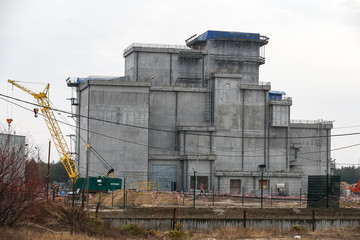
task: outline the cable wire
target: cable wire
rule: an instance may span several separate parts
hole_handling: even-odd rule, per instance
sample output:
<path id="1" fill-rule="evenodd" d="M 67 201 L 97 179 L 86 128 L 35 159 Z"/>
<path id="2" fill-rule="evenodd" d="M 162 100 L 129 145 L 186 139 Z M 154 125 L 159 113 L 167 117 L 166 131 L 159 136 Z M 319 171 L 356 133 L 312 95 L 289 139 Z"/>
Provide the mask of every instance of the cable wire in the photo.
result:
<path id="1" fill-rule="evenodd" d="M 218 138 L 222 137 L 226 138 L 245 139 L 262 139 L 260 140 L 269 139 L 302 139 L 313 138 L 317 139 L 320 138 L 335 137 L 339 137 L 355 135 L 360 135 L 360 132 L 351 132 L 353 133 L 334 134 L 330 135 L 302 136 L 290 136 L 286 137 L 256 136 L 237 136 L 221 135 L 217 134 L 212 136 Z M 52 108 L 53 112 L 54 111 L 60 112 L 75 116 L 79 118 L 83 118 L 101 122 L 113 124 L 128 127 L 155 131 L 173 133 L 177 133 L 177 131 L 170 130 L 166 129 L 161 129 L 136 125 L 132 125 L 113 121 L 109 120 L 96 118 L 97 117 L 86 116 L 79 114 L 74 114 L 68 111 L 60 110 L 61 109 Z M 12 99 L 21 102 L 41 107 L 39 104 L 33 103 L 17 98 L 11 97 L 0 93 L 0 96 Z M 191 132 L 187 132 L 186 135 L 204 136 L 209 137 L 209 134 L 203 134 Z"/>

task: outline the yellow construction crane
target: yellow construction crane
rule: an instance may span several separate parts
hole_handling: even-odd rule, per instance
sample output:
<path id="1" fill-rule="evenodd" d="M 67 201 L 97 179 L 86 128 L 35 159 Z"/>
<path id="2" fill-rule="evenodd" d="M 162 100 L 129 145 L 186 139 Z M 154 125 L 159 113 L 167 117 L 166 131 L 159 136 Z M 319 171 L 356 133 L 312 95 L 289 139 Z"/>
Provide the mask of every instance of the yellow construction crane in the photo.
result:
<path id="1" fill-rule="evenodd" d="M 33 96 L 37 101 L 39 105 L 45 121 L 57 150 L 60 157 L 60 159 L 64 166 L 72 182 L 75 183 L 79 177 L 79 173 L 76 165 L 74 157 L 73 157 L 62 133 L 53 111 L 50 105 L 49 99 L 48 97 L 50 84 L 48 84 L 42 92 L 36 93 L 20 85 L 13 80 L 8 80 L 9 83 L 17 87 Z M 35 116 L 37 116 L 37 109 L 34 108 Z"/>

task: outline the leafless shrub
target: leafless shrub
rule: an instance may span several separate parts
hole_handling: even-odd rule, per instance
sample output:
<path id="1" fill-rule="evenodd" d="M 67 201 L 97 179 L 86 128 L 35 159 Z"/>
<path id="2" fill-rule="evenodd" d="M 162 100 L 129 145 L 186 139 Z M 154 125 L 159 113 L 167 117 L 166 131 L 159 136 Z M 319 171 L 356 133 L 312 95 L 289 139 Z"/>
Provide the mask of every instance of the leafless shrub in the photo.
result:
<path id="1" fill-rule="evenodd" d="M 24 150 L 25 147 L 10 140 L 11 136 L 9 135 L 2 135 L 3 137 L 0 142 L 0 226 L 5 225 L 11 225 L 15 223 L 26 209 L 40 201 L 42 197 L 41 195 L 43 183 L 38 166 L 34 160 L 28 160 Z"/>

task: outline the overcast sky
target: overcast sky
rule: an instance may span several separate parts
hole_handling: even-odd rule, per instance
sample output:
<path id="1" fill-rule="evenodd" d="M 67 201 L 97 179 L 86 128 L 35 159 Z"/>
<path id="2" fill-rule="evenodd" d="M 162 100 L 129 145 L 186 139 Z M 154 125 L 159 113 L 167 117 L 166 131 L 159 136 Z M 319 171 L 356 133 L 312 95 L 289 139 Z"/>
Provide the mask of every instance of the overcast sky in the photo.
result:
<path id="1" fill-rule="evenodd" d="M 360 59 L 360 0 L 240 0 L 204 1 L 134 0 L 130 1 L 108 0 L 96 1 L 88 0 L 0 0 L 0 93 L 5 94 L 33 102 L 33 98 L 20 90 L 12 89 L 6 79 L 12 79 L 21 81 L 50 83 L 50 98 L 57 108 L 69 110 L 71 105 L 66 99 L 72 95 L 65 81 L 69 77 L 85 77 L 91 75 L 123 76 L 124 72 L 123 50 L 133 42 L 142 43 L 184 44 L 184 40 L 195 34 L 200 34 L 208 30 L 216 30 L 260 33 L 269 37 L 270 41 L 266 48 L 266 63 L 260 67 L 260 81 L 271 82 L 272 89 L 284 91 L 293 99 L 290 118 L 302 120 L 316 120 L 321 119 L 335 121 L 332 134 L 353 133 L 360 133 Z M 16 106 L 11 106 L 0 98 L 0 127 L 7 129 L 6 119 L 10 117 L 14 120 L 12 124 L 12 131 L 29 137 L 29 142 L 42 147 L 42 157 L 47 159 L 47 146 L 50 136 L 42 118 L 34 118 L 32 113 Z M 360 144 L 360 135 L 332 137 L 332 157 L 339 164 L 360 164 L 360 145 L 341 150 L 335 149 Z M 23 84 L 39 92 L 45 85 Z M 53 147 L 51 160 L 58 161 L 58 156 Z M 70 129 L 62 126 L 64 134 L 71 134 Z"/>

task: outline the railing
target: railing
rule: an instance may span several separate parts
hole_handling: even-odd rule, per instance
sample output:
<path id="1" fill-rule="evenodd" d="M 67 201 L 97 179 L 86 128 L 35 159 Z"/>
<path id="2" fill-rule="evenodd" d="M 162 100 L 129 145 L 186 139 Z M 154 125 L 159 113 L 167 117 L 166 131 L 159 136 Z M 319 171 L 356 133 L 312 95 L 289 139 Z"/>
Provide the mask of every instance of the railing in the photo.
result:
<path id="1" fill-rule="evenodd" d="M 140 182 L 131 183 L 130 185 L 130 189 L 136 190 L 139 191 L 149 191 L 154 190 L 159 191 L 159 181 L 138 181 Z"/>
<path id="2" fill-rule="evenodd" d="M 258 62 L 262 64 L 266 63 L 265 62 L 265 58 L 260 56 L 246 56 L 228 55 L 215 55 L 212 57 L 216 60 L 214 61 L 235 61 L 240 62 L 244 61 L 253 62 Z"/>
<path id="3" fill-rule="evenodd" d="M 180 73 L 179 79 L 191 79 L 198 80 L 202 78 L 202 74 L 200 73 Z"/>
<path id="4" fill-rule="evenodd" d="M 269 37 L 265 36 L 260 36 L 260 38 L 259 38 L 261 41 L 265 41 L 267 43 L 269 39 Z"/>
<path id="5" fill-rule="evenodd" d="M 131 49 L 131 48 L 136 47 L 153 48 L 161 48 L 161 49 L 165 48 L 182 49 L 184 50 L 191 49 L 184 45 L 180 45 L 162 44 L 156 44 L 138 43 L 132 43 L 131 45 L 127 47 L 124 51 L 124 53 Z"/>
<path id="6" fill-rule="evenodd" d="M 271 84 L 271 82 L 259 82 L 259 85 L 264 86 L 270 86 Z"/>
<path id="7" fill-rule="evenodd" d="M 333 124 L 334 121 L 325 121 L 321 119 L 317 120 L 291 120 L 291 123 L 296 124 Z"/>

